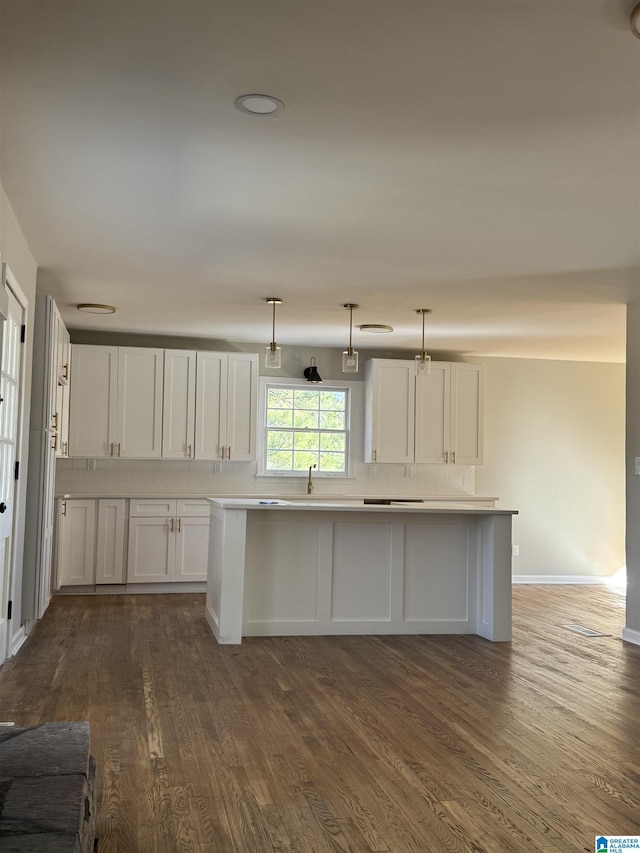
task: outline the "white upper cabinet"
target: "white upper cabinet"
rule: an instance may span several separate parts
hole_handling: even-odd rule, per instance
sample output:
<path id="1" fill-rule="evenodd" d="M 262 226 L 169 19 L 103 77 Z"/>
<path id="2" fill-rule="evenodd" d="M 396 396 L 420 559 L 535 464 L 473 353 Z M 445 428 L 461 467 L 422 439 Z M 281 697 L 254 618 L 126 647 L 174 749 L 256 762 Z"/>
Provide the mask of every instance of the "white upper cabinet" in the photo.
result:
<path id="1" fill-rule="evenodd" d="M 196 352 L 184 350 L 165 350 L 164 361 L 164 385 L 162 451 L 163 458 L 182 459 L 193 459 L 195 447 L 195 403 L 196 381 Z"/>
<path id="2" fill-rule="evenodd" d="M 484 383 L 484 374 L 482 366 L 460 362 L 451 364 L 451 422 L 450 443 L 453 456 L 451 462 L 461 464 L 481 464 L 483 460 Z"/>
<path id="3" fill-rule="evenodd" d="M 416 376 L 414 361 L 374 359 L 368 361 L 365 369 L 366 391 L 365 462 L 465 464 L 481 464 L 483 452 L 483 369 L 481 365 L 464 363 L 431 362 L 429 374 L 421 373 Z"/>
<path id="4" fill-rule="evenodd" d="M 258 355 L 251 353 L 231 353 L 115 347 L 95 345 L 75 345 L 71 386 L 69 455 L 77 457 L 152 458 L 247 461 L 255 460 L 258 369 Z"/>
<path id="5" fill-rule="evenodd" d="M 163 365 L 164 350 L 148 348 L 122 348 L 94 345 L 74 346 L 71 386 L 69 446 L 71 456 L 90 457 L 156 458 L 161 457 Z"/>
<path id="6" fill-rule="evenodd" d="M 365 366 L 365 410 L 366 414 L 365 435 L 365 462 L 386 462 L 409 463 L 414 461 L 414 448 L 415 368 L 413 362 L 389 359 L 370 359 Z"/>
<path id="7" fill-rule="evenodd" d="M 92 345 L 75 345 L 73 351 L 73 370 L 71 379 L 70 406 L 69 445 L 70 456 L 85 457 L 103 457 L 112 456 L 116 437 L 117 362 L 118 352 L 116 347 Z"/>
<path id="8" fill-rule="evenodd" d="M 197 352 L 197 363 L 195 435 L 195 459 L 243 461 L 255 460 L 256 448 L 256 429 L 258 362 L 258 354 L 244 353 Z"/>

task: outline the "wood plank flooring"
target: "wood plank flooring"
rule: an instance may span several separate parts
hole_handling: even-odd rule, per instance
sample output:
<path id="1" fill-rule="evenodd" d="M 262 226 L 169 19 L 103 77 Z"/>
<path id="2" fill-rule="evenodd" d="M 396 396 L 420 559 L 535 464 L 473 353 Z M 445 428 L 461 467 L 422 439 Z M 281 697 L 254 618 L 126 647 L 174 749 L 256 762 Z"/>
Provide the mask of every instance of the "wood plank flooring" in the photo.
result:
<path id="1" fill-rule="evenodd" d="M 441 853 L 544 853 L 593 850 L 595 834 L 640 834 L 640 649 L 620 642 L 624 616 L 622 596 L 603 587 L 515 587 L 514 591 L 514 641 L 496 645 L 475 637 L 254 638 L 237 647 L 217 646 L 203 619 L 203 595 L 57 597 L 21 651 L 0 670 L 0 718 L 26 725 L 47 721 L 89 720 L 97 772 L 99 853 L 169 851 L 351 853 Z M 562 627 L 575 622 L 612 635 L 587 639 Z"/>

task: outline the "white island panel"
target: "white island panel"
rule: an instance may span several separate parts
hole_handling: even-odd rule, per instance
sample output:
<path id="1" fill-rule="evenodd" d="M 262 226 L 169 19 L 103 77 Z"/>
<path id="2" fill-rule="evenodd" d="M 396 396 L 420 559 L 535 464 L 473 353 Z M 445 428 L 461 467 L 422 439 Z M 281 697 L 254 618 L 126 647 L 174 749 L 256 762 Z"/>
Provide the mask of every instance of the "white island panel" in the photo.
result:
<path id="1" fill-rule="evenodd" d="M 336 622 L 365 621 L 390 621 L 392 562 L 392 525 L 375 520 L 368 522 L 333 523 L 332 609 L 332 620 Z"/>
<path id="2" fill-rule="evenodd" d="M 424 621 L 447 622 L 468 626 L 475 609 L 476 590 L 470 579 L 475 576 L 476 568 L 475 534 L 476 523 L 453 521 L 446 523 L 432 519 L 426 523 L 405 525 L 404 595 L 404 618 L 408 621 Z"/>
<path id="3" fill-rule="evenodd" d="M 321 522 L 308 520 L 303 516 L 289 517 L 267 513 L 254 513 L 249 515 L 246 555 L 244 611 L 244 633 L 249 634 L 255 625 L 318 620 L 318 586 Z"/>

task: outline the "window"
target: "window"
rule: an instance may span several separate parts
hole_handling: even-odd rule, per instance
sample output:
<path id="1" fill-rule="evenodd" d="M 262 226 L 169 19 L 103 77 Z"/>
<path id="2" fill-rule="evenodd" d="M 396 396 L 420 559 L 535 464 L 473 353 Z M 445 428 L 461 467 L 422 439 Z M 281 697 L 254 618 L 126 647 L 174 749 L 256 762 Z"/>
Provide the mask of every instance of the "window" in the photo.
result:
<path id="1" fill-rule="evenodd" d="M 310 466 L 316 465 L 319 474 L 348 476 L 349 388 L 335 387 L 310 388 L 307 384 L 298 386 L 267 383 L 266 388 L 265 425 L 265 436 L 263 458 L 263 470 L 265 474 L 294 474 L 307 471 Z"/>

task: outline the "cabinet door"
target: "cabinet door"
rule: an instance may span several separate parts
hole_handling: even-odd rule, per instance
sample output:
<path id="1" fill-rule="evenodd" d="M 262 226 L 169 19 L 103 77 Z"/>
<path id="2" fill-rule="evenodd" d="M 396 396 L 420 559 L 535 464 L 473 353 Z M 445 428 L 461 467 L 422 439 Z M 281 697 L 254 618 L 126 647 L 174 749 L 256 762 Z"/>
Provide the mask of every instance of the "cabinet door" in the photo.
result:
<path id="1" fill-rule="evenodd" d="M 228 358 L 228 372 L 226 418 L 226 457 L 232 461 L 253 461 L 256 457 L 256 434 L 258 386 L 258 355 L 250 353 L 229 353 Z"/>
<path id="2" fill-rule="evenodd" d="M 74 350 L 74 366 L 70 387 L 69 455 L 77 457 L 112 457 L 116 436 L 117 356 L 117 347 L 90 345 L 75 345 Z"/>
<path id="3" fill-rule="evenodd" d="M 129 517 L 129 528 L 127 570 L 127 583 L 146 582 L 152 583 L 173 581 L 175 577 L 175 534 L 176 520 L 172 517 Z"/>
<path id="4" fill-rule="evenodd" d="M 227 354 L 218 352 L 197 352 L 195 451 L 195 459 L 214 460 L 223 459 L 223 449 L 226 444 L 226 408 L 227 386 Z"/>
<path id="5" fill-rule="evenodd" d="M 185 459 L 193 458 L 195 438 L 195 400 L 196 378 L 196 351 L 176 350 L 164 350 L 164 383 L 162 433 L 162 458 Z"/>
<path id="6" fill-rule="evenodd" d="M 96 505 L 95 500 L 74 500 L 61 500 L 59 517 L 60 525 L 60 545 L 58 557 L 58 579 L 61 586 L 82 585 L 93 585 L 95 581 L 95 527 Z"/>
<path id="7" fill-rule="evenodd" d="M 115 455 L 125 458 L 157 458 L 161 457 L 163 368 L 164 351 L 162 349 L 121 347 L 118 351 L 117 416 L 117 451 Z"/>
<path id="8" fill-rule="evenodd" d="M 413 463 L 414 459 L 415 368 L 414 361 L 383 359 L 372 359 L 367 362 L 365 369 L 366 388 L 365 462 Z"/>
<path id="9" fill-rule="evenodd" d="M 415 421 L 415 463 L 446 463 L 452 461 L 450 449 L 450 363 L 432 361 L 430 365 L 430 373 L 421 372 L 416 378 Z"/>
<path id="10" fill-rule="evenodd" d="M 125 516 L 126 501 L 123 499 L 98 499 L 96 561 L 96 584 L 124 584 Z"/>
<path id="11" fill-rule="evenodd" d="M 451 450 L 453 457 L 450 461 L 460 464 L 481 464 L 483 460 L 483 401 L 484 397 L 483 376 L 483 369 L 482 365 L 463 363 L 451 363 Z"/>
<path id="12" fill-rule="evenodd" d="M 176 564 L 175 581 L 205 581 L 207 577 L 207 571 L 209 536 L 209 518 L 187 517 L 178 517 L 177 521 L 175 538 L 176 544 Z"/>

